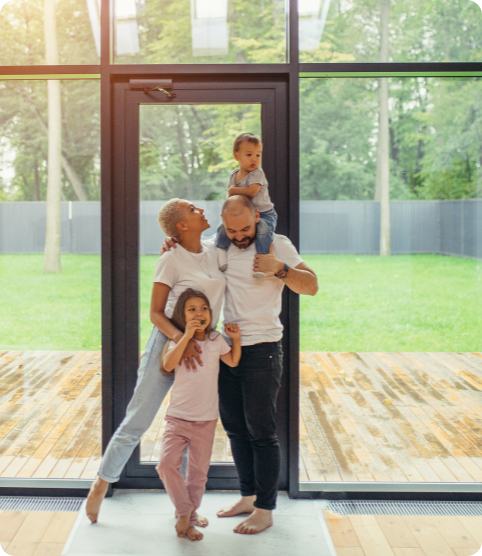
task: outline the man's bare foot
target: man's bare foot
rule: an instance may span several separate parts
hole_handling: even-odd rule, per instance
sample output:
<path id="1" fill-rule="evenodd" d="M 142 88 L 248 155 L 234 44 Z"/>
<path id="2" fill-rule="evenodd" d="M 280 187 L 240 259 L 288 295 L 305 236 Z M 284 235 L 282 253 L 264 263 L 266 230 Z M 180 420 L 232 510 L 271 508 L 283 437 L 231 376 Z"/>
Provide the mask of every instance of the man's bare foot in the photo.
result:
<path id="1" fill-rule="evenodd" d="M 251 514 L 255 509 L 254 504 L 255 499 L 256 501 L 256 496 L 247 496 L 245 497 L 241 497 L 241 499 L 231 505 L 221 509 L 217 513 L 217 517 L 231 517 L 245 513 Z"/>
<path id="2" fill-rule="evenodd" d="M 259 533 L 273 525 L 272 511 L 255 508 L 254 512 L 245 520 L 239 524 L 237 526 L 234 530 L 235 533 L 246 534 L 255 534 Z"/>
<path id="3" fill-rule="evenodd" d="M 109 483 L 105 481 L 99 477 L 98 477 L 92 485 L 89 493 L 87 498 L 86 509 L 86 513 L 92 524 L 97 523 L 99 511 L 108 489 Z"/>
<path id="4" fill-rule="evenodd" d="M 199 531 L 193 526 L 189 526 L 187 533 L 188 538 L 193 541 L 202 540 L 203 538 L 203 533 Z"/>
<path id="5" fill-rule="evenodd" d="M 183 516 L 179 516 L 176 523 L 175 527 L 178 537 L 182 537 L 181 538 L 185 537 L 188 532 L 190 528 L 190 516 L 192 512 L 188 514 Z"/>
<path id="6" fill-rule="evenodd" d="M 198 513 L 197 519 L 195 523 L 195 526 L 202 527 L 207 527 L 209 524 L 209 522 L 207 518 L 199 515 Z M 179 517 L 176 512 L 174 517 L 178 518 Z"/>

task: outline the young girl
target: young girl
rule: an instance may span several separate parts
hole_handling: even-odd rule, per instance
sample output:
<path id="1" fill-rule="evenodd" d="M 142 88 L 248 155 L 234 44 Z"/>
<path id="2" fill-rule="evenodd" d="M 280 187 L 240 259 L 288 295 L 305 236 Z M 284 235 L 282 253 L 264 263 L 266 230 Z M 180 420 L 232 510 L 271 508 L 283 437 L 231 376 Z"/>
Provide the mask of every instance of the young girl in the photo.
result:
<path id="1" fill-rule="evenodd" d="M 179 537 L 187 536 L 192 540 L 202 540 L 203 534 L 194 527 L 197 517 L 196 511 L 200 504 L 205 488 L 218 416 L 218 387 L 219 359 L 231 367 L 237 367 L 241 356 L 240 330 L 237 324 L 225 324 L 226 333 L 232 340 L 232 349 L 220 334 L 211 329 L 212 314 L 207 297 L 201 292 L 188 288 L 179 297 L 170 321 L 185 333 L 176 345 L 172 340 L 167 343 L 162 357 L 163 371 L 175 372 L 174 384 L 165 418 L 167 422 L 161 445 L 160 461 L 156 469 L 176 509 L 177 522 L 176 530 Z M 181 359 L 186 346 L 191 338 L 199 343 L 203 354 L 203 366 L 198 368 L 196 372 L 188 370 Z M 182 463 L 182 455 L 188 443 L 189 445 L 186 481 L 180 471 Z"/>

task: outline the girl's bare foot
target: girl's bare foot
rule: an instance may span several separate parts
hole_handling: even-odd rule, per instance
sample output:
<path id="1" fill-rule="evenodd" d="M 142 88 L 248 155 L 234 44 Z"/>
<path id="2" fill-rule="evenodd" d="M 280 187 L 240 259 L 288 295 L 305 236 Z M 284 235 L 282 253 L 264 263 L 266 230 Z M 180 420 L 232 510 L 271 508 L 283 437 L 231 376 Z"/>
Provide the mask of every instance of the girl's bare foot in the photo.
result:
<path id="1" fill-rule="evenodd" d="M 197 519 L 195 523 L 195 526 L 202 527 L 207 527 L 209 524 L 209 522 L 207 518 L 199 515 L 198 513 Z M 178 518 L 179 517 L 176 512 L 174 517 Z"/>
<path id="2" fill-rule="evenodd" d="M 188 514 L 183 516 L 179 516 L 176 523 L 175 527 L 178 537 L 182 537 L 181 538 L 185 537 L 191 527 L 190 524 L 190 516 L 192 512 Z"/>
<path id="3" fill-rule="evenodd" d="M 97 523 L 99 511 L 108 489 L 109 483 L 105 481 L 98 476 L 96 480 L 92 485 L 89 493 L 87 498 L 86 509 L 86 513 L 92 524 Z"/>
<path id="4" fill-rule="evenodd" d="M 239 524 L 234 530 L 235 533 L 246 534 L 255 534 L 259 533 L 273 525 L 272 511 L 255 508 L 252 514 L 245 520 Z"/>
<path id="5" fill-rule="evenodd" d="M 190 526 L 188 529 L 187 534 L 188 538 L 192 540 L 192 541 L 201 540 L 203 539 L 203 533 L 197 530 L 194 526 Z"/>
<path id="6" fill-rule="evenodd" d="M 253 504 L 256 499 L 256 495 L 243 497 L 239 500 L 233 504 L 224 508 L 217 512 L 217 517 L 230 517 L 242 514 L 247 513 L 251 514 L 255 509 Z"/>

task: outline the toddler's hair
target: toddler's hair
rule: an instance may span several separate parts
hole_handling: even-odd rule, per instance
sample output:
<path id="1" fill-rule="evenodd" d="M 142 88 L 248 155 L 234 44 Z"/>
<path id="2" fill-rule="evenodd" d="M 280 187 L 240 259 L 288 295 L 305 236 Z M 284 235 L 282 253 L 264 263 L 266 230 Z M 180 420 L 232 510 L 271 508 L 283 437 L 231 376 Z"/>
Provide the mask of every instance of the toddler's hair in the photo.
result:
<path id="1" fill-rule="evenodd" d="M 186 328 L 185 307 L 188 300 L 194 297 L 201 298 L 205 302 L 209 309 L 210 317 L 210 321 L 209 325 L 205 330 L 207 338 L 214 339 L 217 335 L 213 338 L 211 338 L 212 327 L 212 310 L 210 306 L 210 303 L 207 297 L 203 292 L 192 288 L 188 288 L 180 294 L 173 311 L 172 317 L 169 319 L 174 326 L 184 333 Z M 161 352 L 161 372 L 172 374 L 169 372 L 164 370 L 163 365 L 163 360 L 168 348 L 169 342 L 169 338 Z"/>
<path id="2" fill-rule="evenodd" d="M 233 147 L 233 151 L 235 152 L 239 151 L 240 147 L 241 144 L 245 141 L 246 141 L 253 144 L 257 146 L 261 143 L 260 139 L 255 135 L 251 133 L 241 133 L 235 140 Z"/>

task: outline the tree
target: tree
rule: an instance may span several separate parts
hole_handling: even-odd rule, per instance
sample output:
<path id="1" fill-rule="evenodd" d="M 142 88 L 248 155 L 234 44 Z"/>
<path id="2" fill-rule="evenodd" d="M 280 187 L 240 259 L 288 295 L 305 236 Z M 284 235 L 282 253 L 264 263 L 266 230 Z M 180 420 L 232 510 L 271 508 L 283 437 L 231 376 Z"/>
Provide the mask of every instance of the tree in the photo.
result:
<path id="1" fill-rule="evenodd" d="M 47 84 L 48 90 L 48 164 L 47 208 L 46 215 L 47 220 L 44 261 L 44 272 L 61 272 L 61 263 L 60 259 L 61 247 L 61 221 L 60 206 L 62 179 L 61 175 L 62 135 L 60 80 L 49 80 Z M 44 7 L 44 22 L 46 57 L 46 64 L 53 65 L 58 65 L 58 55 L 56 29 L 56 0 L 45 0 Z"/>
<path id="2" fill-rule="evenodd" d="M 379 114 L 378 125 L 377 164 L 375 194 L 375 200 L 380 201 L 380 256 L 391 256 L 390 235 L 390 179 L 389 148 L 390 136 L 389 131 L 388 82 L 388 78 L 378 78 L 378 85 Z M 380 7 L 380 36 L 379 57 L 378 61 L 381 63 L 388 62 L 389 24 L 390 0 L 382 0 Z"/>

